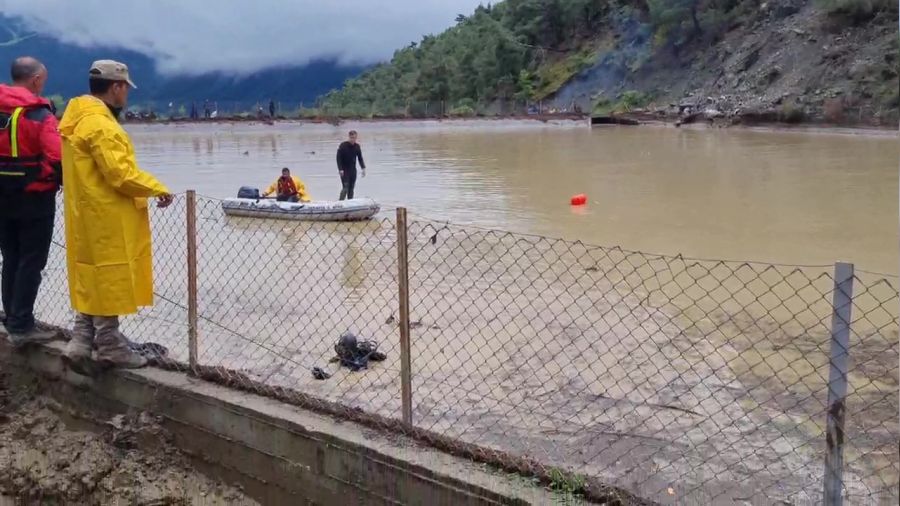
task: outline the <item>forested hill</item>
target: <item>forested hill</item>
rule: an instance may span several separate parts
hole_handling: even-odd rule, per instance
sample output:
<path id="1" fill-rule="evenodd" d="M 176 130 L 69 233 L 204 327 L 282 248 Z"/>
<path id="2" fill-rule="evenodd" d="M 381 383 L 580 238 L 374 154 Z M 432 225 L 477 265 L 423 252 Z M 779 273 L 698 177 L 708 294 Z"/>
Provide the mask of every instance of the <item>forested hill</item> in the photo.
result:
<path id="1" fill-rule="evenodd" d="M 422 113 L 428 103 L 434 112 L 441 102 L 448 112 L 459 115 L 489 114 L 521 107 L 523 103 L 543 101 L 546 107 L 604 112 L 646 109 L 661 111 L 692 104 L 724 115 L 771 114 L 790 122 L 811 119 L 896 123 L 898 102 L 898 35 L 897 0 L 507 0 L 458 16 L 455 26 L 396 51 L 392 60 L 346 82 L 343 88 L 322 97 L 321 106 L 333 114 L 367 116 Z"/>

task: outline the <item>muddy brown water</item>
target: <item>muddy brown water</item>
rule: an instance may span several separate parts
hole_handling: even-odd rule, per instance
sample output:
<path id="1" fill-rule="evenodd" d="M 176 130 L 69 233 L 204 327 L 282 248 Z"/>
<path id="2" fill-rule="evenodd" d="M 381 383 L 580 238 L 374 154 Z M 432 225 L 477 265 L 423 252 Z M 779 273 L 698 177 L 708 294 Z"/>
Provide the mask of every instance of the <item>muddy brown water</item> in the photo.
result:
<path id="1" fill-rule="evenodd" d="M 337 193 L 333 148 L 346 128 L 360 129 L 370 173 L 358 189 L 388 207 L 405 204 L 415 214 L 409 231 L 414 422 L 421 427 L 600 478 L 662 502 L 727 503 L 746 497 L 761 505 L 777 498 L 810 505 L 820 501 L 832 261 L 843 258 L 871 271 L 897 272 L 897 143 L 894 138 L 784 132 L 606 128 L 590 130 L 582 125 L 492 122 L 437 124 L 130 127 L 142 162 L 177 191 L 193 187 L 205 196 L 198 203 L 200 334 L 200 360 L 386 416 L 400 416 L 395 234 L 390 211 L 365 224 L 306 224 L 225 218 L 215 198 L 231 196 L 239 185 L 264 186 L 284 164 L 295 169 L 318 199 Z M 859 273 L 852 345 L 847 488 L 860 503 L 895 497 L 900 465 L 896 454 L 898 385 L 897 283 L 874 274 Z M 127 320 L 125 328 L 133 338 L 163 342 L 177 358 L 186 359 L 184 202 L 153 215 L 157 306 Z M 336 337 L 348 330 L 380 342 L 389 360 L 354 374 L 328 363 Z M 56 247 L 38 309 L 42 319 L 67 324 L 63 251 Z M 749 259 L 822 266 L 797 268 L 675 257 L 678 251 L 690 257 Z M 569 195 L 587 192 L 590 205 L 576 211 L 568 206 Z M 335 373 L 329 381 L 315 381 L 309 372 L 316 365 Z M 568 239 L 559 240 L 485 229 L 506 230 Z"/>
<path id="2" fill-rule="evenodd" d="M 898 143 L 895 135 L 808 134 L 803 132 L 609 127 L 589 129 L 580 122 L 494 122 L 348 123 L 340 126 L 282 123 L 273 126 L 244 124 L 145 126 L 130 126 L 141 162 L 178 192 L 191 188 L 215 198 L 234 196 L 240 185 L 266 187 L 286 165 L 304 180 L 316 199 L 336 199 L 340 188 L 335 167 L 335 149 L 349 128 L 358 129 L 369 169 L 367 178 L 359 181 L 357 194 L 374 198 L 385 206 L 407 206 L 412 213 L 458 224 L 466 223 L 656 253 L 721 259 L 752 260 L 794 264 L 830 264 L 838 260 L 855 262 L 861 268 L 895 274 L 898 268 Z M 590 203 L 581 209 L 569 206 L 570 195 L 586 193 Z"/>

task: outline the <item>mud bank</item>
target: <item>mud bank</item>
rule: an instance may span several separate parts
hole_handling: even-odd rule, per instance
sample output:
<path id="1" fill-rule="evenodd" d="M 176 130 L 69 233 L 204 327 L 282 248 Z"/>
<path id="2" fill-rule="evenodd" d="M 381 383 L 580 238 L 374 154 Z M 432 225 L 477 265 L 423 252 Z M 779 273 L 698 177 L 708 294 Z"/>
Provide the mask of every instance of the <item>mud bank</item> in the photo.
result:
<path id="1" fill-rule="evenodd" d="M 114 416 L 109 419 L 96 419 L 86 413 L 75 412 L 42 394 L 40 383 L 25 385 L 12 381 L 6 370 L 0 373 L 0 506 L 19 504 L 67 504 L 90 505 L 123 504 L 155 505 L 168 504 L 191 505 L 258 505 L 239 490 L 207 477 L 192 468 L 186 458 L 172 445 L 170 433 L 161 428 L 156 418 L 145 412 Z"/>

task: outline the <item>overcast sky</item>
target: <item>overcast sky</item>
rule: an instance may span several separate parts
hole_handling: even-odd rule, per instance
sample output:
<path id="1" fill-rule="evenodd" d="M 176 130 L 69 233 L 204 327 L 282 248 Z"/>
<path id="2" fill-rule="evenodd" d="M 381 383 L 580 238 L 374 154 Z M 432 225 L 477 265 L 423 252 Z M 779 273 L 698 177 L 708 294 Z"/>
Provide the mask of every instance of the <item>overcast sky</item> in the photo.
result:
<path id="1" fill-rule="evenodd" d="M 88 47 L 100 44 L 136 50 L 154 58 L 160 71 L 168 73 L 199 73 L 214 71 L 246 73 L 282 64 L 303 64 L 312 59 L 332 56 L 344 63 L 370 63 L 389 59 L 395 49 L 421 39 L 422 35 L 439 32 L 452 25 L 457 14 L 470 14 L 482 0 L 36 0 L 0 0 L 0 12 L 8 16 L 23 16 L 32 29 L 66 42 Z"/>

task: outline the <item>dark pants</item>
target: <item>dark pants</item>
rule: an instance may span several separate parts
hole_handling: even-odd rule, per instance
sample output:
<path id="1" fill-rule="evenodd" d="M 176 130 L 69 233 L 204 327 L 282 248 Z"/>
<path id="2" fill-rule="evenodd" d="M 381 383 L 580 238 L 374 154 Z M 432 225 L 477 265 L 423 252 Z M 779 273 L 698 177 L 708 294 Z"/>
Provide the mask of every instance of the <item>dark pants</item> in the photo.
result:
<path id="1" fill-rule="evenodd" d="M 339 200 L 352 199 L 354 198 L 354 192 L 357 176 L 357 172 L 355 168 L 351 170 L 343 170 L 343 175 L 341 176 L 342 186 L 342 191 L 341 189 Z"/>
<path id="2" fill-rule="evenodd" d="M 2 253 L 2 304 L 6 319 L 4 323 L 9 333 L 26 333 L 34 328 L 34 306 L 42 278 L 42 271 L 47 263 L 54 227 L 54 214 L 35 218 L 13 219 L 0 218 L 0 253 Z"/>
<path id="3" fill-rule="evenodd" d="M 294 203 L 299 202 L 299 197 L 296 195 L 280 195 L 276 197 L 276 201 L 281 202 L 289 202 Z"/>

